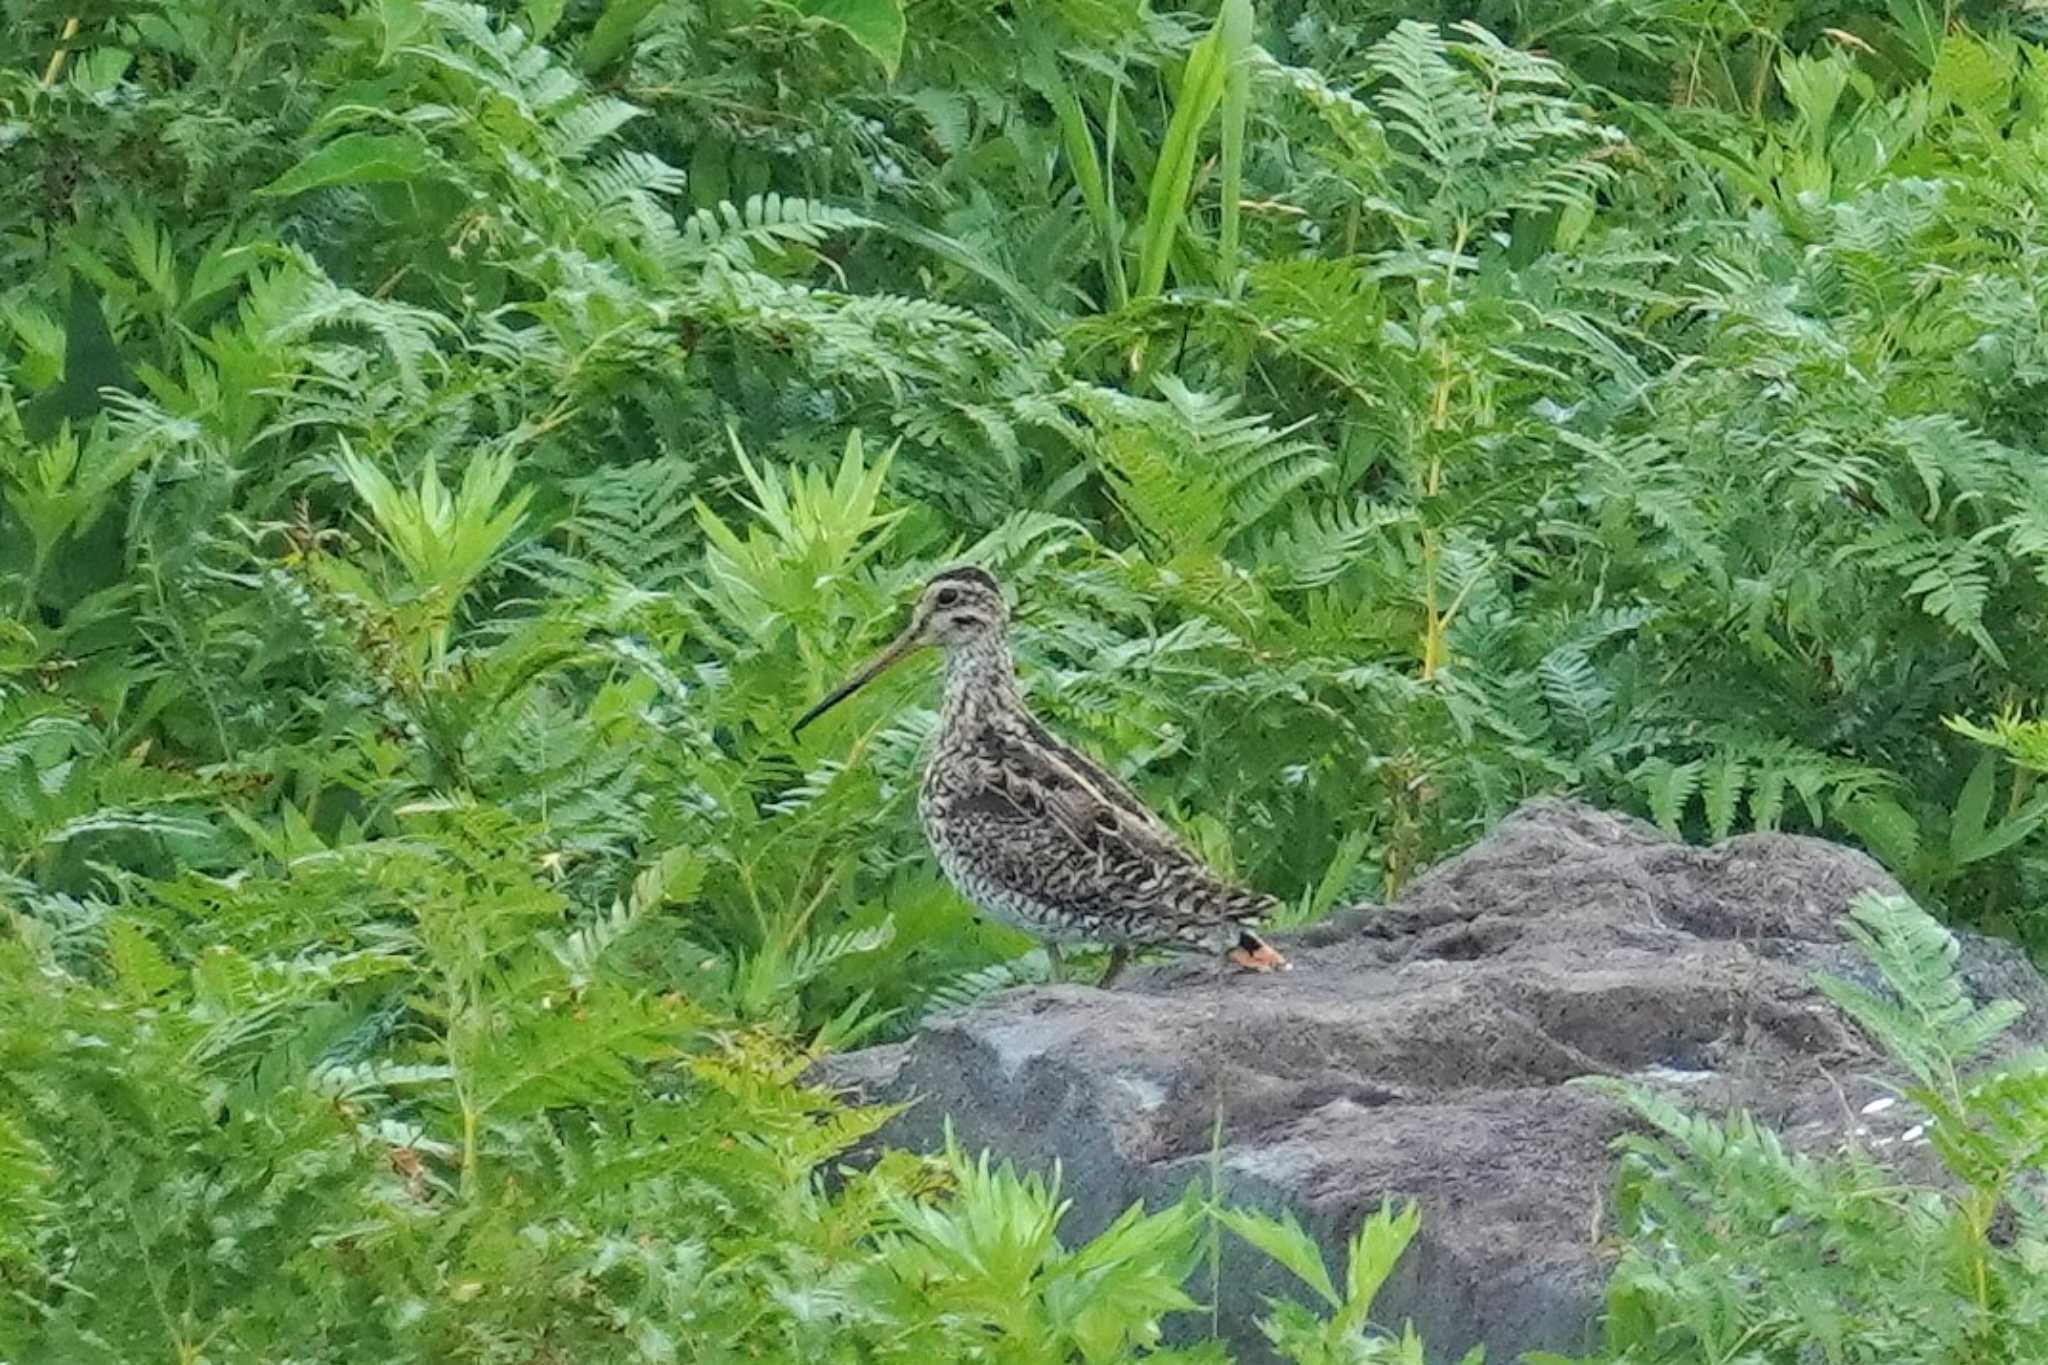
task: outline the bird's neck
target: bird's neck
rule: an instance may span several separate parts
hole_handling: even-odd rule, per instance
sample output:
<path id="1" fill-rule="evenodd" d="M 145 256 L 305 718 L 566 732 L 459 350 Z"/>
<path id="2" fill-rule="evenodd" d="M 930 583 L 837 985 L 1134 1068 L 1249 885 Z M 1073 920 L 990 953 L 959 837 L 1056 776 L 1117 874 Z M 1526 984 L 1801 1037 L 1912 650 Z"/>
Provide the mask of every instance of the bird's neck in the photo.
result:
<path id="1" fill-rule="evenodd" d="M 997 633 L 956 645 L 946 652 L 942 724 L 956 723 L 990 708 L 1021 706 L 1013 663 L 1007 640 Z"/>

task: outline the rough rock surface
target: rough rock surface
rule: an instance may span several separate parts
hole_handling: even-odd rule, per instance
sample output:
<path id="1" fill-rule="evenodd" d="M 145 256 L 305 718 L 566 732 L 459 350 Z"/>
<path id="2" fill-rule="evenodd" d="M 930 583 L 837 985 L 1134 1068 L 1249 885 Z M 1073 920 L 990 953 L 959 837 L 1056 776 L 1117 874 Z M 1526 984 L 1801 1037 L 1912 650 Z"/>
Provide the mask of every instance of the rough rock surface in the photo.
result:
<path id="1" fill-rule="evenodd" d="M 1283 942 L 1297 969 L 1265 978 L 1181 964 L 1140 971 L 1109 993 L 1076 984 L 1018 989 L 934 1022 L 911 1041 L 832 1059 L 827 1076 L 873 1100 L 917 1099 L 881 1136 L 892 1144 L 935 1146 L 949 1114 L 961 1141 L 1040 1166 L 1059 1159 L 1074 1206 L 1062 1234 L 1089 1237 L 1137 1198 L 1157 1207 L 1208 1174 L 1213 1124 L 1222 1106 L 1221 1173 L 1233 1203 L 1294 1208 L 1341 1268 L 1343 1240 L 1387 1194 L 1419 1199 L 1424 1228 L 1374 1313 L 1390 1326 L 1411 1317 L 1442 1360 L 1483 1341 L 1490 1360 L 1513 1361 L 1520 1350 L 1589 1348 L 1607 1265 L 1601 1247 L 1622 1110 L 1564 1082 L 1590 1073 L 1639 1077 L 1677 1088 L 1698 1108 L 1746 1107 L 1810 1150 L 1853 1141 L 1904 1152 L 1908 1105 L 1864 1116 L 1863 1104 L 1886 1093 L 1886 1071 L 1866 1041 L 1810 984 L 1815 969 L 1870 977 L 1836 922 L 1857 891 L 1898 887 L 1864 854 L 1811 838 L 1754 834 L 1697 850 L 1644 824 L 1565 801 L 1528 803 L 1479 844 L 1421 878 L 1389 906 L 1347 912 Z M 2010 945 L 1970 939 L 1965 959 L 1973 990 L 2025 1000 L 2024 1041 L 2048 1038 L 2048 988 Z M 1226 1238 L 1222 1312 L 1246 1361 L 1266 1358 L 1250 1326 L 1263 1294 L 1296 1293 L 1282 1271 Z"/>

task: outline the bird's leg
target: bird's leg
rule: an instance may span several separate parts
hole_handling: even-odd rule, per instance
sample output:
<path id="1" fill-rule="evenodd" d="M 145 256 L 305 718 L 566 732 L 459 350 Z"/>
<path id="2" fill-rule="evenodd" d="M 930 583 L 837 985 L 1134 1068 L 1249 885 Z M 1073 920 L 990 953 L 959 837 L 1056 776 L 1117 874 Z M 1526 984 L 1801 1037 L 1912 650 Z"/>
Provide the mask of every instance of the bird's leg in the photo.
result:
<path id="1" fill-rule="evenodd" d="M 1046 942 L 1045 947 L 1049 966 L 1048 983 L 1059 983 L 1063 977 L 1063 961 L 1060 948 L 1056 943 Z"/>
<path id="2" fill-rule="evenodd" d="M 1130 949 L 1124 945 L 1116 945 L 1112 947 L 1107 968 L 1097 984 L 1097 989 L 1107 989 L 1122 971 L 1130 958 Z"/>

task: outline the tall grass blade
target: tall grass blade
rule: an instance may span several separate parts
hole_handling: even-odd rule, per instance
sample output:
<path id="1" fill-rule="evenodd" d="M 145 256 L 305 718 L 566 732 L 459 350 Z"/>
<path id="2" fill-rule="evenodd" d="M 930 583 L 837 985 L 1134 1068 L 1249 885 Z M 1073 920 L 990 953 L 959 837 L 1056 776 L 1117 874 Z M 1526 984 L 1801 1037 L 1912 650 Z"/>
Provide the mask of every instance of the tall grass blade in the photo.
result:
<path id="1" fill-rule="evenodd" d="M 1201 134 L 1223 98 L 1229 71 L 1251 45 L 1252 12 L 1249 0 L 1226 0 L 1212 29 L 1191 51 L 1175 102 L 1175 108 L 1149 188 L 1146 217 L 1140 240 L 1138 279 L 1135 298 L 1155 297 L 1163 290 L 1169 257 L 1184 217 L 1194 176 Z"/>

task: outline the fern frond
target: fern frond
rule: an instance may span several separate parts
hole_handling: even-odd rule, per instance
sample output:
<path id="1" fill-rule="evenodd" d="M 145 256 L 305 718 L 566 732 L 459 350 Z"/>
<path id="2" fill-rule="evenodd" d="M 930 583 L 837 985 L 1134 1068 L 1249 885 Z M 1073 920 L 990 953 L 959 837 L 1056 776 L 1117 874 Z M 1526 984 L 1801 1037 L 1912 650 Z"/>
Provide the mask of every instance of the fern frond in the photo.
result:
<path id="1" fill-rule="evenodd" d="M 1299 589 L 1318 587 L 1331 583 L 1355 564 L 1361 550 L 1393 528 L 1418 526 L 1420 518 L 1413 508 L 1361 499 L 1349 504 L 1307 498 L 1296 505 L 1290 520 L 1261 539 L 1255 538 L 1248 557 L 1262 576 L 1268 576 L 1276 587 Z"/>
<path id="2" fill-rule="evenodd" d="M 52 1194 L 55 1170 L 48 1151 L 6 1113 L 0 1111 L 0 1268 L 24 1277 L 33 1264 L 40 1231 L 47 1220 L 59 1212 Z"/>
<path id="3" fill-rule="evenodd" d="M 937 980 L 923 991 L 912 1014 L 901 1022 L 908 1028 L 915 1028 L 935 1014 L 968 1008 L 1004 989 L 1037 981 L 1043 975 L 1029 954 L 965 970 Z"/>
<path id="4" fill-rule="evenodd" d="M 754 248 L 775 245 L 817 246 L 833 234 L 873 226 L 868 219 L 850 208 L 772 193 L 750 197 L 739 205 L 728 202 L 694 212 L 686 222 L 681 235 L 663 255 L 663 264 L 675 271 L 715 259 L 739 268 L 752 265 Z"/>
<path id="5" fill-rule="evenodd" d="M 1991 559 L 1981 539 L 1959 540 L 1948 538 L 1912 519 L 1894 516 L 1867 531 L 1836 555 L 1836 562 L 1864 562 L 1904 580 L 1904 593 L 1918 602 L 1925 613 L 1972 640 L 1993 661 L 2002 663 L 2005 656 L 1986 628 L 1984 613 L 1992 588 Z"/>
<path id="6" fill-rule="evenodd" d="M 1613 694 L 1612 690 L 1580 648 L 1565 646 L 1551 651 L 1538 663 L 1536 673 L 1545 701 L 1579 735 L 1590 736 L 1596 733 Z"/>
<path id="7" fill-rule="evenodd" d="M 239 310 L 244 331 L 265 345 L 282 349 L 338 331 L 367 333 L 379 342 L 403 391 L 414 397 L 424 396 L 430 372 L 436 377 L 445 371 L 438 343 L 456 332 L 452 323 L 441 314 L 390 300 L 372 298 L 335 284 L 309 253 L 288 247 L 277 252 L 286 262 L 275 269 L 251 273 Z"/>
<path id="8" fill-rule="evenodd" d="M 623 151 L 578 172 L 571 191 L 586 212 L 595 215 L 627 210 L 636 214 L 661 212 L 658 201 L 682 193 L 687 182 L 683 172 L 656 157 L 640 151 Z"/>
<path id="9" fill-rule="evenodd" d="M 544 125 L 543 143 L 554 156 L 568 163 L 583 160 L 592 150 L 610 139 L 627 124 L 647 111 L 624 100 L 607 96 L 574 98 L 565 109 L 551 112 Z M 651 193 L 675 193 L 682 188 L 682 173 L 643 153 L 622 153 L 612 164 L 615 173 L 624 169 L 646 185 L 651 178 L 667 188 L 657 190 L 648 185 Z M 544 92 L 538 101 L 544 109 L 555 101 Z M 563 86 L 563 98 L 567 100 L 567 86 Z"/>
<path id="10" fill-rule="evenodd" d="M 1979 1006 L 1971 998 L 1959 970 L 1960 945 L 1954 934 L 1905 898 L 1864 891 L 1853 904 L 1843 927 L 1881 974 L 1894 999 L 1829 974 L 1819 977 L 1818 986 L 1927 1086 L 1954 1091 L 1959 1069 L 1975 1058 L 2008 1029 L 2022 1010 L 2016 1001 L 2000 1000 Z"/>
<path id="11" fill-rule="evenodd" d="M 675 1054 L 686 1037 L 703 1022 L 701 1014 L 676 995 L 647 999 L 616 988 L 590 992 L 578 998 L 538 1002 L 476 1059 L 472 1081 L 478 1109 L 501 1120 L 555 1106 L 620 1102 L 639 1082 L 639 1066 Z"/>
<path id="12" fill-rule="evenodd" d="M 1965 1111 L 1997 1149 L 2001 1174 L 2038 1169 L 2048 1164 L 2048 1051 L 2036 1049 L 2010 1060 L 1988 1075 L 1973 1080 L 1964 1091 Z"/>
<path id="13" fill-rule="evenodd" d="M 585 990 L 597 980 L 600 959 L 654 909 L 670 900 L 686 900 L 695 895 L 707 871 L 701 857 L 693 849 L 675 848 L 657 857 L 635 878 L 630 894 L 570 933 L 546 944 L 567 974 L 571 990 Z"/>
<path id="14" fill-rule="evenodd" d="M 621 466 L 607 468 L 566 483 L 577 504 L 564 525 L 574 551 L 617 573 L 623 580 L 647 590 L 668 590 L 680 584 L 697 543 L 692 516 L 692 499 L 699 488 L 697 465 L 669 454 Z"/>
<path id="15" fill-rule="evenodd" d="M 335 1061 L 318 1064 L 307 1076 L 308 1089 L 324 1098 L 336 1100 L 358 1100 L 413 1086 L 438 1086 L 451 1080 L 456 1073 L 446 1065 L 375 1061 L 347 1062 Z"/>
<path id="16" fill-rule="evenodd" d="M 1455 25 L 1463 40 L 1450 40 L 1436 26 L 1406 19 L 1368 52 L 1367 67 L 1380 83 L 1374 98 L 1387 112 L 1388 145 L 1394 160 L 1416 172 L 1424 188 L 1408 197 L 1420 217 L 1434 220 L 1439 234 L 1467 242 L 1475 228 L 1515 209 L 1587 204 L 1614 172 L 1600 154 L 1621 135 L 1583 119 L 1571 101 L 1563 71 L 1553 60 L 1507 46 L 1469 20 Z"/>

